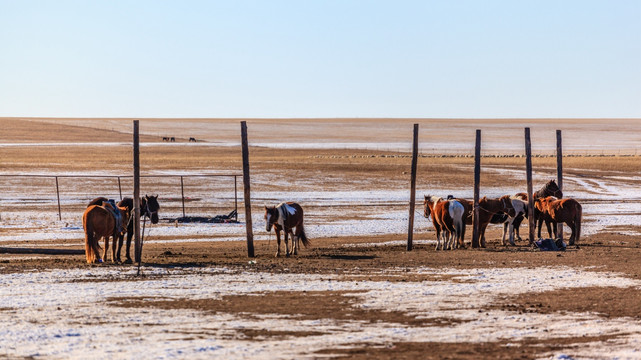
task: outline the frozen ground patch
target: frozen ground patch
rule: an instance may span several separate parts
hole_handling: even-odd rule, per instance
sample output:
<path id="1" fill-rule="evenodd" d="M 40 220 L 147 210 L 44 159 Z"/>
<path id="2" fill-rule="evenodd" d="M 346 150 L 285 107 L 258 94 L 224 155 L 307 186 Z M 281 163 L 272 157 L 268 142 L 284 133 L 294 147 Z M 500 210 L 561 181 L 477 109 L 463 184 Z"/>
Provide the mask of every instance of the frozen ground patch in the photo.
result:
<path id="1" fill-rule="evenodd" d="M 592 314 L 554 314 L 520 313 L 495 310 L 480 314 L 476 310 L 502 296 L 562 288 L 602 286 L 637 287 L 641 282 L 610 273 L 586 271 L 564 267 L 531 269 L 484 269 L 458 270 L 419 268 L 413 273 L 450 275 L 453 280 L 410 282 L 366 281 L 328 275 L 253 273 L 232 273 L 225 269 L 145 268 L 148 280 L 135 279 L 132 267 L 94 268 L 0 275 L 0 347 L 8 357 L 79 358 L 130 358 L 144 350 L 144 358 L 218 358 L 222 359 L 265 358 L 291 359 L 304 357 L 316 351 L 359 343 L 372 344 L 409 341 L 465 342 L 516 341 L 531 337 L 540 339 L 578 336 L 621 335 L 617 343 L 595 343 L 580 350 L 583 356 L 603 358 L 615 353 L 624 358 L 641 358 L 636 349 L 641 340 L 641 321 L 623 318 L 605 319 Z M 207 313 L 194 310 L 165 310 L 154 308 L 137 309 L 108 306 L 105 302 L 111 297 L 161 299 L 218 299 L 226 295 L 247 295 L 278 291 L 339 291 L 361 299 L 353 307 L 404 312 L 413 316 L 427 318 L 447 318 L 463 321 L 445 326 L 411 326 L 395 323 L 368 323 L 328 319 L 300 320 L 275 314 L 251 318 L 231 313 Z M 247 329 L 282 331 L 313 331 L 320 334 L 288 338 L 286 348 L 281 340 L 247 341 L 238 332 Z"/>

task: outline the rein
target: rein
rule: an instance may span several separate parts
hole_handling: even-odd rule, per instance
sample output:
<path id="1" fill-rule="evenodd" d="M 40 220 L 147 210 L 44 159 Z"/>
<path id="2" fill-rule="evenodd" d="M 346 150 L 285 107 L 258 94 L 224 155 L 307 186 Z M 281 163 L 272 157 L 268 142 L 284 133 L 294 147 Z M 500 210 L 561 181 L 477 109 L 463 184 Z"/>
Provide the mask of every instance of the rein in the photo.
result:
<path id="1" fill-rule="evenodd" d="M 142 250 L 144 243 L 145 234 L 146 222 L 147 217 L 151 218 L 151 212 L 149 208 L 149 203 L 147 200 L 146 205 L 146 209 L 145 216 L 143 216 L 143 225 L 141 238 L 140 253 L 142 257 Z M 141 275 L 140 274 L 142 261 L 138 262 L 138 267 L 137 276 Z M 147 235 L 149 235 L 152 224 L 150 220 L 150 229 L 148 230 Z"/>

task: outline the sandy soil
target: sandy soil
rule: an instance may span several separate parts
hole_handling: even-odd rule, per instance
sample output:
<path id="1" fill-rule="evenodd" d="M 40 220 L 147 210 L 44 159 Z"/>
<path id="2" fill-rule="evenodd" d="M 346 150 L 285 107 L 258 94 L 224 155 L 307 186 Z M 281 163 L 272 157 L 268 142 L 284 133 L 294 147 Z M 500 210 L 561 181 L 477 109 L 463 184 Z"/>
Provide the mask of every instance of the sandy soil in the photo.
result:
<path id="1" fill-rule="evenodd" d="M 494 226 L 488 230 L 489 248 L 435 252 L 433 244 L 417 244 L 411 252 L 404 250 L 405 233 L 366 236 L 357 234 L 312 239 L 312 246 L 294 257 L 274 258 L 275 242 L 256 241 L 256 258 L 247 259 L 244 241 L 213 242 L 151 243 L 144 245 L 144 264 L 149 268 L 224 268 L 232 271 L 277 274 L 326 274 L 351 280 L 384 281 L 396 283 L 457 280 L 445 275 L 416 273 L 422 268 L 470 270 L 481 269 L 529 269 L 567 267 L 587 272 L 611 272 L 632 280 L 641 280 L 641 268 L 636 266 L 641 255 L 641 238 L 638 225 L 629 224 L 604 229 L 584 237 L 578 245 L 564 252 L 548 253 L 534 250 L 524 241 L 513 247 L 499 245 L 500 229 Z M 287 152 L 267 147 L 251 147 L 253 192 L 281 191 L 295 195 L 298 191 L 406 189 L 409 183 L 409 159 L 407 155 L 384 151 L 339 149 L 306 149 Z M 90 130 L 84 120 L 30 120 L 0 119 L 7 131 L 2 133 L 2 143 L 20 143 L 24 146 L 0 147 L 3 173 L 95 172 L 116 173 L 129 171 L 130 148 L 117 145 L 106 153 L 100 142 L 130 142 L 127 130 L 117 133 L 129 120 L 91 121 Z M 227 314 L 258 319 L 266 315 L 288 316 L 300 321 L 329 319 L 336 322 L 392 323 L 414 328 L 457 325 L 463 320 L 453 317 L 420 318 L 398 309 L 386 311 L 355 306 L 360 301 L 354 292 L 334 291 L 312 292 L 279 291 L 261 294 L 259 303 L 253 296 L 231 295 L 211 299 L 165 298 L 150 302 L 144 297 L 111 297 L 109 303 L 111 307 L 136 309 L 187 310 L 205 314 Z M 532 359 L 562 354 L 580 354 L 588 343 L 605 345 L 625 338 L 631 334 L 624 330 L 595 336 L 527 337 L 514 341 L 490 338 L 485 341 L 434 342 L 429 339 L 419 342 L 354 343 L 349 346 L 330 347 L 308 353 L 307 357 L 337 356 L 358 359 L 372 358 L 393 359 L 433 358 L 470 359 Z M 641 319 L 638 287 L 564 287 L 558 289 L 505 296 L 478 309 L 479 317 L 496 309 L 512 313 L 557 314 L 591 314 L 604 319 L 619 319 L 637 324 Z M 202 171 L 206 169 L 238 174 L 240 155 L 237 147 L 173 147 L 161 143 L 142 148 L 144 171 Z M 571 157 L 563 160 L 568 177 L 593 181 L 622 177 L 620 184 L 634 186 L 641 182 L 637 175 L 641 167 L 639 157 Z M 472 192 L 471 158 L 424 157 L 419 160 L 419 189 L 451 189 Z M 30 271 L 44 272 L 53 269 L 121 269 L 110 263 L 94 266 L 86 265 L 83 255 L 46 256 L 0 254 L 0 274 L 12 274 Z M 334 120 L 329 129 L 314 119 L 293 127 L 291 120 L 251 120 L 256 129 L 277 131 L 282 126 L 290 136 L 303 138 L 313 132 L 325 141 L 340 141 L 352 138 L 365 120 Z M 488 192 L 525 187 L 520 174 L 500 171 L 521 171 L 523 158 L 484 158 L 483 165 L 502 170 L 483 172 L 482 182 Z M 639 121 L 585 121 L 573 120 L 562 122 L 567 129 L 575 129 L 588 137 L 606 127 L 623 135 L 622 149 L 631 150 L 624 144 L 637 140 Z M 264 328 L 238 330 L 245 340 L 250 342 L 279 341 L 318 336 L 321 331 L 277 330 Z M 173 120 L 147 120 L 146 142 L 158 142 L 157 134 L 175 134 L 183 140 L 192 135 Z M 213 142 L 220 138 L 231 142 L 237 135 L 237 120 L 221 120 L 215 131 L 201 132 L 197 138 Z M 390 142 L 407 140 L 392 120 L 379 119 L 376 126 L 362 137 L 363 142 L 378 133 L 389 133 Z M 453 126 L 463 133 L 478 127 L 516 131 L 517 126 L 500 121 L 468 120 Z M 67 205 L 66 213 L 81 212 L 84 199 L 95 196 L 81 193 L 92 186 L 69 183 L 77 203 Z M 545 179 L 554 173 L 554 158 L 535 158 L 535 167 L 540 173 L 535 180 Z M 110 140 L 79 146 L 28 146 L 35 142 L 85 142 L 89 137 Z M 23 196 L 7 178 L 3 199 Z M 558 125 L 558 121 L 532 120 L 533 124 L 552 131 Z M 211 120 L 189 120 L 188 125 L 209 130 Z M 45 186 L 30 178 L 20 182 L 37 190 Z M 354 220 L 364 217 L 365 209 L 343 215 Z M 149 183 L 168 195 L 173 192 L 166 184 Z M 178 212 L 180 205 L 175 200 L 164 209 L 168 212 Z M 38 206 L 26 204 L 16 214 L 32 212 Z M 427 228 L 417 239 L 433 239 L 433 233 Z M 579 189 L 579 182 L 568 182 L 568 190 Z M 423 219 L 417 218 L 418 227 L 429 227 Z M 406 269 L 408 276 L 397 276 L 398 269 Z M 335 135 L 334 125 L 341 125 L 341 135 Z M 421 120 L 427 124 L 440 125 L 437 120 Z M 408 128 L 414 120 L 405 120 L 400 123 Z M 603 141 L 604 147 L 615 146 L 615 142 Z M 200 182 L 195 191 L 210 185 Z M 355 205 L 347 204 L 336 208 L 343 210 Z M 467 135 L 456 141 L 471 142 Z M 13 230 L 1 229 L 0 236 Z M 265 135 L 266 142 L 277 138 Z M 392 241 L 401 243 L 376 246 Z M 260 203 L 253 211 L 260 212 Z"/>

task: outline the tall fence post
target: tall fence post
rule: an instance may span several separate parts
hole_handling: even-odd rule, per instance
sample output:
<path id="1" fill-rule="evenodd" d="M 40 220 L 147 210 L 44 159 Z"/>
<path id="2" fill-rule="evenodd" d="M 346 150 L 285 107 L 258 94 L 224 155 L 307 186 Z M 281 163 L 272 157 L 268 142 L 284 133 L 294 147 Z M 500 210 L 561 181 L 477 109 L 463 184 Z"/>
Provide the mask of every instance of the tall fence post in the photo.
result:
<path id="1" fill-rule="evenodd" d="M 474 188 L 473 211 L 474 211 L 473 218 L 473 224 L 472 247 L 476 248 L 480 247 L 479 241 L 480 231 L 479 211 L 480 183 L 480 174 L 481 168 L 480 164 L 481 158 L 481 130 L 477 128 L 476 133 L 475 152 L 474 175 Z"/>
<path id="2" fill-rule="evenodd" d="M 234 192 L 235 196 L 234 199 L 235 219 L 237 222 L 238 218 L 238 203 L 237 184 L 237 176 L 234 176 Z"/>
<path id="3" fill-rule="evenodd" d="M 55 177 L 56 186 L 57 200 L 59 216 L 59 220 L 61 221 L 61 207 L 59 189 L 59 185 L 58 176 Z"/>
<path id="4" fill-rule="evenodd" d="M 133 180 L 134 194 L 133 192 L 134 208 L 134 232 L 135 260 L 139 265 L 141 262 L 142 248 L 140 222 L 140 173 L 139 150 L 139 121 L 134 119 L 133 123 L 134 127 L 133 132 L 133 163 L 134 169 Z"/>
<path id="5" fill-rule="evenodd" d="M 253 230 L 252 228 L 251 207 L 250 186 L 249 157 L 247 133 L 247 128 L 246 121 L 241 121 L 241 135 L 243 167 L 244 198 L 245 206 L 246 229 L 247 239 L 247 249 L 249 257 L 254 257 Z"/>
<path id="6" fill-rule="evenodd" d="M 418 149 L 418 140 L 419 124 L 414 124 L 413 133 L 413 137 L 411 171 L 411 180 L 410 199 L 408 232 L 407 247 L 407 251 L 411 251 L 413 246 L 413 234 L 414 222 L 415 200 L 416 181 Z"/>
<path id="7" fill-rule="evenodd" d="M 533 191 L 532 178 L 532 170 L 531 147 L 530 128 L 526 126 L 525 131 L 525 142 L 526 164 L 526 178 L 527 184 L 528 206 L 529 237 L 530 244 L 533 244 L 535 237 L 535 230 L 534 207 Z"/>
<path id="8" fill-rule="evenodd" d="M 180 176 L 181 186 L 181 190 L 182 208 L 183 218 L 186 217 L 185 210 L 185 202 L 184 191 L 184 187 L 183 176 Z"/>
<path id="9" fill-rule="evenodd" d="M 121 201 L 123 199 L 122 195 L 121 180 L 120 176 L 117 177 L 118 181 L 118 186 L 120 198 Z"/>
<path id="10" fill-rule="evenodd" d="M 562 134 L 561 130 L 556 130 L 556 145 L 557 167 L 557 185 L 562 192 L 563 188 L 563 168 L 562 161 L 563 157 L 562 148 Z M 559 222 L 557 226 L 557 230 L 558 238 L 563 239 L 563 223 Z"/>

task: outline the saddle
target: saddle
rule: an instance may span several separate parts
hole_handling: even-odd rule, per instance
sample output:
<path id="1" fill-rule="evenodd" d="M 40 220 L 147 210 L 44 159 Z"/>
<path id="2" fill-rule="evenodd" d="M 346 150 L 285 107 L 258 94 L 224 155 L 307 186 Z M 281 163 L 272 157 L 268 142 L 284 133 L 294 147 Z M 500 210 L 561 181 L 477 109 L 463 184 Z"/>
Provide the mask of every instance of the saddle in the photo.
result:
<path id="1" fill-rule="evenodd" d="M 102 203 L 102 207 L 109 211 L 114 218 L 115 222 L 115 226 L 116 230 L 122 228 L 122 216 L 115 202 L 115 200 L 111 199 L 107 200 Z M 123 231 L 119 231 L 117 232 L 121 232 Z"/>

